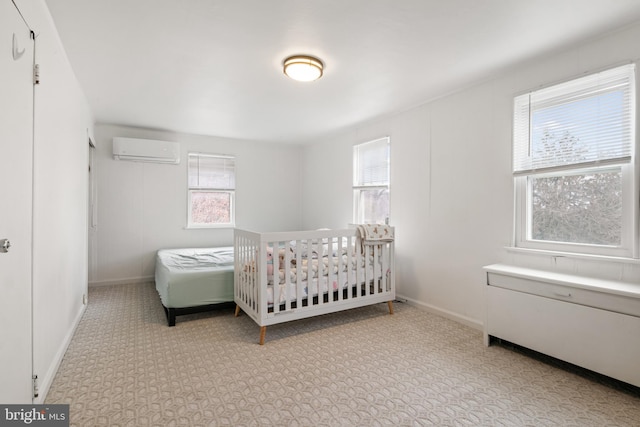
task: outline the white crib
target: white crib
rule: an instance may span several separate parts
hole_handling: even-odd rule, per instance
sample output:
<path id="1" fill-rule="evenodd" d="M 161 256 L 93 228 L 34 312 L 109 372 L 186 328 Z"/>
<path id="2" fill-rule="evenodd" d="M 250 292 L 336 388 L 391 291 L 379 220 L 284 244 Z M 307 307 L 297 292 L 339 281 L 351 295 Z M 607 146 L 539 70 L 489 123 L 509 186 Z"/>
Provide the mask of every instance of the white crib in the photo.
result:
<path id="1" fill-rule="evenodd" d="M 367 242 L 359 238 L 356 229 L 350 229 L 260 233 L 237 229 L 234 233 L 234 298 L 237 316 L 242 308 L 260 327 L 260 345 L 264 344 L 266 326 L 373 304 L 387 302 L 391 315 L 393 311 L 392 302 L 395 298 L 394 241 Z"/>

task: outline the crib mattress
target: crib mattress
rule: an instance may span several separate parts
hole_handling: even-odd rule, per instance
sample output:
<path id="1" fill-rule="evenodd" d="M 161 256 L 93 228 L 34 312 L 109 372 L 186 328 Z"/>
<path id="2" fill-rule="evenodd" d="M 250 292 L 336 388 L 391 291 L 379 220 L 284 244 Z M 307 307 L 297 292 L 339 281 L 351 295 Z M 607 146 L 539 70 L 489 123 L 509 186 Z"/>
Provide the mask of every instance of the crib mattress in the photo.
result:
<path id="1" fill-rule="evenodd" d="M 279 284 L 277 294 L 279 303 L 284 303 L 288 300 L 293 301 L 297 299 L 297 284 L 298 274 L 300 274 L 301 287 L 302 293 L 301 298 L 306 298 L 310 295 L 315 296 L 329 292 L 356 286 L 365 282 L 365 277 L 370 280 L 380 280 L 383 276 L 381 264 L 373 262 L 373 257 L 369 257 L 369 262 L 365 269 L 365 257 L 360 258 L 360 266 L 359 277 L 356 276 L 356 259 L 353 258 L 349 268 L 348 258 L 344 254 L 341 264 L 338 257 L 333 257 L 330 275 L 328 256 L 320 259 L 313 259 L 309 263 L 305 258 L 300 268 L 293 267 L 289 268 L 289 281 L 285 278 L 286 271 L 283 267 L 277 271 Z M 267 302 L 270 307 L 274 301 L 274 273 L 267 273 Z M 246 265 L 240 273 L 245 283 L 250 281 L 252 267 Z M 322 268 L 318 267 L 321 262 L 324 266 Z M 319 270 L 323 274 L 318 278 Z M 343 270 L 339 271 L 340 265 Z M 309 287 L 309 278 L 311 282 Z"/>
<path id="2" fill-rule="evenodd" d="M 163 304 L 167 308 L 185 308 L 233 301 L 234 297 L 234 251 L 233 247 L 218 247 L 216 248 L 195 248 L 165 249 L 157 251 L 155 275 L 156 288 Z"/>

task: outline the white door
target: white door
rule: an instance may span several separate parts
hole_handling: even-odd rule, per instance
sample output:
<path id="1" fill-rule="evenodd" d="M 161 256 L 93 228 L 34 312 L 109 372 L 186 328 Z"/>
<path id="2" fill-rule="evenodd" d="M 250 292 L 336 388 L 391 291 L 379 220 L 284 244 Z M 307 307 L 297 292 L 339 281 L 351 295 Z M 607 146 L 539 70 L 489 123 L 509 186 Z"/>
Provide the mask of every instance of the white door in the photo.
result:
<path id="1" fill-rule="evenodd" d="M 34 42 L 30 39 L 30 31 L 11 1 L 1 0 L 0 5 L 0 403 L 32 403 L 32 229 L 32 224 L 33 88 L 32 79 Z"/>

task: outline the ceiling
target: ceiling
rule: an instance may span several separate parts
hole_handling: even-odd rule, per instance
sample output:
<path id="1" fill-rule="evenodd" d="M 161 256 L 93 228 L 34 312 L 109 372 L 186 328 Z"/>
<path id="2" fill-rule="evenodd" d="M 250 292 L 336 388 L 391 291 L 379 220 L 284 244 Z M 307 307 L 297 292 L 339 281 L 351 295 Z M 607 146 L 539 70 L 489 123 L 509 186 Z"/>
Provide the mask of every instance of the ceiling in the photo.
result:
<path id="1" fill-rule="evenodd" d="M 640 20 L 640 1 L 634 0 L 191 0 L 46 0 L 70 61 L 98 122 L 197 134 L 266 141 L 300 143 L 351 127 L 358 123 L 407 109 L 494 75 L 509 66 Z M 293 54 L 311 54 L 325 62 L 324 77 L 310 84 L 289 80 L 281 71 L 284 58 Z"/>

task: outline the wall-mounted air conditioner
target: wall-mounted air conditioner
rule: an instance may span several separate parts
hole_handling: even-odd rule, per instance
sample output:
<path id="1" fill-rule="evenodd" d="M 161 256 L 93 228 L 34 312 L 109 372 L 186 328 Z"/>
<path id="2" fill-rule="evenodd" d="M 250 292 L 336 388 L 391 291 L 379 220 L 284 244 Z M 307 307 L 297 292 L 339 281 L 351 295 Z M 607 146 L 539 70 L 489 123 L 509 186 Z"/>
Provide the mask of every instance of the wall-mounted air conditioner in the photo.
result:
<path id="1" fill-rule="evenodd" d="M 133 138 L 113 137 L 113 155 L 115 160 L 125 160 L 141 162 L 161 163 L 170 164 L 180 164 L 180 144 L 173 142 Z"/>

